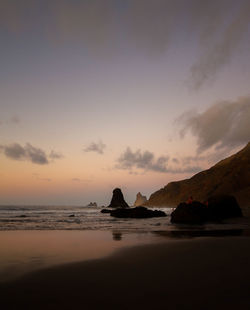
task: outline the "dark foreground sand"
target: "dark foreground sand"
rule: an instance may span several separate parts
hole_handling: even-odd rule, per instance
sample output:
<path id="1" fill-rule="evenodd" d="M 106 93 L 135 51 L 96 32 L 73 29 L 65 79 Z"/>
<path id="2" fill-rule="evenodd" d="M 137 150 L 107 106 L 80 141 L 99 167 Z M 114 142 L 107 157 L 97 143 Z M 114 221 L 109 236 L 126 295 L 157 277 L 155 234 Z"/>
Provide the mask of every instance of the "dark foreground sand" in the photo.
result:
<path id="1" fill-rule="evenodd" d="M 229 237 L 227 238 L 201 238 L 188 240 L 168 241 L 158 244 L 146 245 L 123 250 L 107 258 L 60 266 L 31 273 L 13 282 L 0 285 L 0 301 L 1 309 L 94 309 L 196 309 L 250 309 L 250 237 Z"/>

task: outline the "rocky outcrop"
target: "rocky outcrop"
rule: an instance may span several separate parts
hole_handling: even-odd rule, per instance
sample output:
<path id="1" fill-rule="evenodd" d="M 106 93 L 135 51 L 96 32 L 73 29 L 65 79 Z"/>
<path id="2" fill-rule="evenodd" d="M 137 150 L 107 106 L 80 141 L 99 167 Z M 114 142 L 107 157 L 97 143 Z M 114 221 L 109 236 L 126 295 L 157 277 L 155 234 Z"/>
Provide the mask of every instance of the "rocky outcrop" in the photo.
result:
<path id="1" fill-rule="evenodd" d="M 123 194 L 120 188 L 116 188 L 113 190 L 113 194 L 110 205 L 107 207 L 112 208 L 127 208 L 129 207 L 125 200 L 124 199 Z"/>
<path id="2" fill-rule="evenodd" d="M 181 201 L 185 201 L 190 195 L 194 197 L 195 200 L 204 201 L 213 196 L 218 195 L 233 195 L 237 200 L 242 209 L 244 214 L 250 214 L 250 142 L 247 146 L 237 153 L 221 161 L 209 169 L 201 172 L 188 179 L 176 182 L 172 182 L 163 188 L 152 194 L 145 206 L 170 206 L 172 207 L 178 205 Z"/>
<path id="3" fill-rule="evenodd" d="M 112 210 L 111 209 L 107 209 L 105 208 L 101 210 L 101 213 L 111 213 Z"/>
<path id="4" fill-rule="evenodd" d="M 146 196 L 143 196 L 140 192 L 138 193 L 137 193 L 136 197 L 136 201 L 134 202 L 134 206 L 143 206 L 147 201 L 147 200 Z"/>
<path id="5" fill-rule="evenodd" d="M 86 206 L 89 207 L 97 207 L 97 203 L 95 202 L 91 202 Z"/>
<path id="6" fill-rule="evenodd" d="M 215 221 L 229 218 L 238 217 L 243 217 L 242 212 L 240 207 L 236 200 L 234 196 L 228 195 L 217 195 L 219 196 L 214 196 L 209 198 L 208 201 L 208 219 L 211 221 L 215 220 Z"/>
<path id="7" fill-rule="evenodd" d="M 204 223 L 207 219 L 207 207 L 203 204 L 197 201 L 194 201 L 190 204 L 184 203 L 184 202 L 179 204 L 175 210 L 171 213 L 171 221 L 172 223 L 193 224 L 200 224 Z"/>
<path id="8" fill-rule="evenodd" d="M 219 196 L 215 196 L 208 199 L 207 204 L 204 204 L 197 201 L 193 201 L 192 203 L 180 203 L 175 210 L 171 213 L 171 223 L 194 224 L 201 224 L 205 222 L 214 221 L 220 221 L 229 218 L 238 217 L 242 217 L 242 212 L 234 196 L 226 195 L 221 195 Z"/>
<path id="9" fill-rule="evenodd" d="M 123 209 L 125 208 L 119 208 L 111 211 L 110 215 L 119 218 L 147 218 L 158 217 L 162 217 L 166 216 L 166 213 L 162 211 L 156 210 L 151 210 L 141 206 L 133 208 L 131 208 Z"/>

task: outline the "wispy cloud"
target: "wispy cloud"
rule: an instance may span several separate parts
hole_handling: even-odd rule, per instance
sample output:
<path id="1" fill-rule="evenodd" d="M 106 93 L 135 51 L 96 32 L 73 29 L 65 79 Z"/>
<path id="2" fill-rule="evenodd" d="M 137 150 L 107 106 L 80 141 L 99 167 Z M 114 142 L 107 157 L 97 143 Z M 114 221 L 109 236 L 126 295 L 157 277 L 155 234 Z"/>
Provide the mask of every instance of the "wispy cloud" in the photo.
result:
<path id="1" fill-rule="evenodd" d="M 35 16 L 39 16 L 39 23 L 35 26 L 40 27 L 39 31 L 54 43 L 68 41 L 79 44 L 83 43 L 86 48 L 95 56 L 111 55 L 120 44 L 120 37 L 124 36 L 128 47 L 138 49 L 141 53 L 157 56 L 166 54 L 166 49 L 174 43 L 175 38 L 179 35 L 187 37 L 196 36 L 196 40 L 189 40 L 197 45 L 201 52 L 191 67 L 189 81 L 192 88 L 198 89 L 213 79 L 224 66 L 229 63 L 232 57 L 239 52 L 239 47 L 249 48 L 250 1 L 246 0 L 213 0 L 209 1 L 191 0 L 187 1 L 139 0 L 128 0 L 121 5 L 112 0 L 71 1 L 63 0 L 44 0 L 46 11 L 46 19 L 41 18 L 41 7 L 38 2 L 30 0 L 1 0 L 0 13 L 0 26 L 15 34 L 32 28 Z M 115 20 L 121 20 L 118 32 L 115 26 Z"/>
<path id="2" fill-rule="evenodd" d="M 180 134 L 183 136 L 188 132 L 197 138 L 198 152 L 204 151 L 214 146 L 218 149 L 223 148 L 233 148 L 248 143 L 250 140 L 250 96 L 246 97 L 241 97 L 235 101 L 222 101 L 213 105 L 205 111 L 200 113 L 195 111 L 183 113 L 177 121 L 181 126 Z"/>
<path id="3" fill-rule="evenodd" d="M 81 182 L 83 181 L 79 178 L 72 178 L 71 181 L 74 182 Z"/>
<path id="4" fill-rule="evenodd" d="M 49 158 L 53 160 L 58 159 L 60 159 L 64 157 L 61 153 L 57 152 L 56 152 L 52 150 L 49 155 Z"/>
<path id="5" fill-rule="evenodd" d="M 201 55 L 195 63 L 191 67 L 191 72 L 189 82 L 190 86 L 195 89 L 199 89 L 214 79 L 223 67 L 229 63 L 234 54 L 242 43 L 247 43 L 248 49 L 250 46 L 248 38 L 247 40 L 248 32 L 248 28 L 250 24 L 250 1 L 239 1 L 236 5 L 231 3 L 230 5 L 225 1 L 219 0 L 221 1 L 210 1 L 205 4 L 200 2 L 201 17 L 205 19 L 196 26 L 201 26 L 202 40 L 203 46 Z M 211 13 L 210 20 L 208 23 L 204 9 Z M 231 13 L 233 9 L 234 14 Z"/>
<path id="6" fill-rule="evenodd" d="M 4 120 L 0 120 L 0 125 L 9 124 L 17 124 L 21 123 L 21 120 L 19 116 L 17 115 L 12 115 L 12 116 Z"/>
<path id="7" fill-rule="evenodd" d="M 35 147 L 29 143 L 28 143 L 24 146 L 21 145 L 17 143 L 12 143 L 14 144 L 4 145 L 0 145 L 0 151 L 2 151 L 6 157 L 7 157 L 14 160 L 23 160 L 33 162 L 31 163 L 42 165 L 49 164 L 49 157 L 46 153 L 45 151 L 40 148 Z"/>
<path id="8" fill-rule="evenodd" d="M 41 175 L 37 173 L 33 173 L 33 176 L 36 180 L 41 181 L 50 182 L 53 180 L 50 178 L 46 178 L 39 176 Z"/>
<path id="9" fill-rule="evenodd" d="M 20 117 L 16 115 L 14 115 L 10 117 L 9 122 L 16 124 L 19 124 L 21 121 Z"/>
<path id="10" fill-rule="evenodd" d="M 131 170 L 129 169 L 135 168 L 160 172 L 166 172 L 166 164 L 168 160 L 168 157 L 163 156 L 155 159 L 155 157 L 153 153 L 148 151 L 141 152 L 141 150 L 138 150 L 134 152 L 128 147 L 127 148 L 124 153 L 123 152 L 116 162 L 118 162 L 117 167 L 117 168 Z"/>
<path id="11" fill-rule="evenodd" d="M 93 142 L 88 145 L 88 146 L 83 149 L 84 152 L 95 152 L 99 154 L 103 154 L 104 152 L 105 147 L 106 149 L 106 145 L 101 141 L 100 141 L 97 143 Z"/>
<path id="12" fill-rule="evenodd" d="M 83 179 L 75 177 L 76 178 L 72 178 L 71 181 L 74 183 L 89 183 L 93 180 L 89 179 Z"/>
<path id="13" fill-rule="evenodd" d="M 138 173 L 132 169 L 137 169 L 144 170 L 144 172 L 149 171 L 164 173 L 180 174 L 183 173 L 194 173 L 203 169 L 196 164 L 200 161 L 194 158 L 191 161 L 191 156 L 189 159 L 185 158 L 179 159 L 175 158 L 173 160 L 168 156 L 164 156 L 156 157 L 153 152 L 147 151 L 141 151 L 140 149 L 134 152 L 128 147 L 120 156 L 117 161 L 116 169 L 128 170 L 130 174 L 134 174 L 137 175 Z M 174 165 L 170 165 L 171 161 L 174 162 Z"/>

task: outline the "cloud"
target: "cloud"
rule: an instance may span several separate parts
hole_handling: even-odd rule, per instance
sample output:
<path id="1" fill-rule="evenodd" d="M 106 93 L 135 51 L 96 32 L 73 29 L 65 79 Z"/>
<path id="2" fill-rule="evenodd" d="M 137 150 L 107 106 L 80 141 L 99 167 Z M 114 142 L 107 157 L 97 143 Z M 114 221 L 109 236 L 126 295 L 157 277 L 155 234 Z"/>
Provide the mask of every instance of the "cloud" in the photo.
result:
<path id="1" fill-rule="evenodd" d="M 39 16 L 39 24 L 36 24 L 50 40 L 59 41 L 82 42 L 86 48 L 99 55 L 103 55 L 106 49 L 108 55 L 113 52 L 115 45 L 120 46 L 120 37 L 124 37 L 129 45 L 149 54 L 165 53 L 167 47 L 172 44 L 180 29 L 180 20 L 182 27 L 183 35 L 198 35 L 199 42 L 203 48 L 202 53 L 191 69 L 190 83 L 194 88 L 198 88 L 211 79 L 225 64 L 229 62 L 232 56 L 242 42 L 248 42 L 248 27 L 250 19 L 250 4 L 248 0 L 233 1 L 229 0 L 215 0 L 209 1 L 191 0 L 187 1 L 145 0 L 127 0 L 122 4 L 112 0 L 71 1 L 63 0 L 44 1 L 46 9 L 46 19 L 41 18 L 41 7 L 33 0 L 14 1 L 2 0 L 0 6 L 0 26 L 14 33 L 30 29 L 34 23 L 34 17 Z M 120 20 L 118 32 L 115 26 L 115 20 Z M 27 12 L 31 17 L 27 18 Z"/>
<path id="2" fill-rule="evenodd" d="M 71 181 L 76 182 L 82 182 L 82 180 L 78 178 L 72 178 Z"/>
<path id="3" fill-rule="evenodd" d="M 191 132 L 192 135 L 197 138 L 198 152 L 202 152 L 212 147 L 218 149 L 225 148 L 230 149 L 248 143 L 250 140 L 250 96 L 246 97 L 241 97 L 235 101 L 226 101 L 218 102 L 202 113 L 192 111 L 192 113 L 188 112 L 183 114 L 177 121 L 182 127 L 179 134 L 184 137 L 187 132 Z"/>
<path id="4" fill-rule="evenodd" d="M 9 124 L 19 124 L 21 121 L 20 117 L 16 115 L 13 115 L 4 121 L 0 120 L 0 125 Z"/>
<path id="5" fill-rule="evenodd" d="M 106 146 L 103 142 L 102 144 L 102 141 L 97 142 L 99 143 L 95 143 L 93 142 L 88 146 L 84 149 L 84 152 L 95 152 L 99 154 L 103 154 L 104 152 L 104 148 L 105 150 Z"/>
<path id="6" fill-rule="evenodd" d="M 208 82 L 212 81 L 222 67 L 229 63 L 234 53 L 245 40 L 249 34 L 248 28 L 250 24 L 250 1 L 241 1 L 239 6 L 238 4 L 234 9 L 234 13 L 225 27 L 224 28 L 222 22 L 226 23 L 224 18 L 228 18 L 232 12 L 228 11 L 229 6 L 225 7 L 227 14 L 225 14 L 216 20 L 217 14 L 213 9 L 213 16 L 210 22 L 210 29 L 207 29 L 206 38 L 210 38 L 204 46 L 201 57 L 191 66 L 190 86 L 196 89 L 198 89 Z M 223 3 L 227 5 L 224 1 L 220 1 L 220 7 Z M 215 7 L 217 12 L 222 12 Z M 202 26 L 203 31 L 206 30 Z M 203 39 L 205 35 L 203 32 Z M 215 17 L 215 24 L 214 21 L 214 15 Z"/>
<path id="7" fill-rule="evenodd" d="M 182 158 L 174 158 L 172 159 L 168 156 L 163 156 L 156 158 L 154 154 L 147 150 L 143 152 L 140 149 L 134 152 L 128 147 L 121 155 L 118 159 L 115 168 L 118 169 L 128 170 L 130 175 L 138 175 L 138 171 L 133 171 L 133 169 L 141 169 L 145 171 L 143 172 L 150 171 L 165 173 L 177 174 L 190 173 L 196 173 L 202 170 L 201 165 L 197 165 L 205 159 L 205 157 L 190 156 Z M 175 165 L 170 165 L 172 160 Z"/>
<path id="8" fill-rule="evenodd" d="M 93 181 L 90 179 L 84 179 L 76 178 L 72 178 L 71 181 L 75 183 L 89 183 Z"/>
<path id="9" fill-rule="evenodd" d="M 16 34 L 29 29 L 36 30 L 54 44 L 67 41 L 73 44 L 81 44 L 95 56 L 113 55 L 114 51 L 121 47 L 121 37 L 128 47 L 137 49 L 142 53 L 158 57 L 166 54 L 166 49 L 175 43 L 175 38 L 184 38 L 183 42 L 189 38 L 190 44 L 198 45 L 202 52 L 197 57 L 191 68 L 189 83 L 193 89 L 198 89 L 213 79 L 222 68 L 229 62 L 236 52 L 245 44 L 245 48 L 249 48 L 249 37 L 250 5 L 249 0 L 212 0 L 208 1 L 192 0 L 187 1 L 179 0 L 130 0 L 124 1 L 104 0 L 79 1 L 57 0 L 44 0 L 42 8 L 37 1 L 29 0 L 0 0 L 0 27 Z M 120 27 L 115 27 L 118 20 Z M 40 22 L 35 22 L 36 18 Z"/>
<path id="10" fill-rule="evenodd" d="M 176 174 L 193 174 L 198 173 L 198 172 L 203 170 L 202 166 L 194 165 L 192 166 L 175 167 L 171 167 L 167 169 L 168 174 L 169 173 Z"/>
<path id="11" fill-rule="evenodd" d="M 14 160 L 24 160 L 29 161 L 36 164 L 43 165 L 50 163 L 48 157 L 52 158 L 51 157 L 46 155 L 45 151 L 39 148 L 33 146 L 29 143 L 28 142 L 25 146 L 21 146 L 21 145 L 17 143 L 12 143 L 14 144 L 5 145 L 1 145 L 0 147 L 0 151 L 2 151 L 6 157 L 7 157 Z M 58 154 L 53 151 L 52 152 L 53 155 Z"/>
<path id="12" fill-rule="evenodd" d="M 168 172 L 175 173 L 173 174 L 184 173 L 196 173 L 202 170 L 204 170 L 204 163 L 207 163 L 207 157 L 205 156 L 183 156 L 185 157 L 181 157 L 175 158 L 177 157 L 172 158 L 172 163 L 173 161 L 174 165 L 168 168 Z"/>
<path id="13" fill-rule="evenodd" d="M 177 164 L 179 163 L 179 159 L 177 158 L 172 158 L 172 161 Z"/>
<path id="14" fill-rule="evenodd" d="M 64 157 L 61 153 L 57 152 L 56 152 L 52 150 L 49 155 L 49 158 L 53 160 L 54 159 L 60 159 Z"/>
<path id="15" fill-rule="evenodd" d="M 3 150 L 6 157 L 16 160 L 21 160 L 25 158 L 26 156 L 26 150 L 22 146 L 17 143 L 13 143 L 13 144 L 6 146 L 1 146 L 2 151 Z"/>
<path id="16" fill-rule="evenodd" d="M 31 144 L 27 143 L 24 149 L 25 150 L 25 154 L 27 159 L 31 160 L 32 163 L 41 164 L 48 164 L 49 162 L 47 158 L 46 154 L 42 149 L 34 147 Z"/>
<path id="17" fill-rule="evenodd" d="M 50 178 L 42 178 L 41 179 L 40 174 L 36 173 L 33 173 L 33 176 L 36 180 L 48 182 L 51 182 L 53 180 Z"/>
<path id="18" fill-rule="evenodd" d="M 130 170 L 133 168 L 148 170 L 159 172 L 167 172 L 166 167 L 169 158 L 165 156 L 162 156 L 156 159 L 153 153 L 148 151 L 141 152 L 141 150 L 138 150 L 134 152 L 133 153 L 129 147 L 127 147 L 127 148 L 123 154 L 118 158 L 118 164 L 116 167 L 120 169 Z"/>
<path id="19" fill-rule="evenodd" d="M 10 122 L 15 124 L 19 124 L 21 121 L 19 117 L 20 116 L 14 115 L 9 119 Z"/>

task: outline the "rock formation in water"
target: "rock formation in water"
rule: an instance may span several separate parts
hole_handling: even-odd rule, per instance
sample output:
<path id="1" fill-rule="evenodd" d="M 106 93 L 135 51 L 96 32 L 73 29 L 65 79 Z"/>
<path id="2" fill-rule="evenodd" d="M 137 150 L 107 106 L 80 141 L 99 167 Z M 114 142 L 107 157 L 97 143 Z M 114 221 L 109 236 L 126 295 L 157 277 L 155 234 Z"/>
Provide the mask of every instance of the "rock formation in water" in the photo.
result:
<path id="1" fill-rule="evenodd" d="M 237 201 L 234 196 L 230 195 L 216 195 L 218 196 L 213 196 L 208 199 L 207 204 L 208 216 L 208 220 L 213 221 L 218 221 L 229 218 L 238 217 L 242 217 L 243 215 L 240 207 Z"/>
<path id="2" fill-rule="evenodd" d="M 148 201 L 145 205 L 148 206 L 176 206 L 181 202 L 186 201 L 189 196 L 193 196 L 195 200 L 204 201 L 208 200 L 211 197 L 217 195 L 232 195 L 236 198 L 244 213 L 246 215 L 250 214 L 250 142 L 247 146 L 237 153 L 221 161 L 209 169 L 201 172 L 188 179 L 167 184 L 165 187 L 157 191 L 151 195 Z"/>
<path id="3" fill-rule="evenodd" d="M 91 202 L 86 206 L 89 207 L 97 207 L 97 203 L 95 202 Z"/>
<path id="4" fill-rule="evenodd" d="M 214 221 L 220 221 L 229 218 L 238 217 L 242 217 L 242 213 L 240 208 L 234 196 L 226 195 L 220 195 L 218 196 L 214 196 L 208 199 L 206 204 L 196 201 L 191 202 L 193 203 L 187 203 L 183 202 L 178 205 L 176 209 L 172 212 L 171 217 L 171 223 L 194 224 L 201 224 L 205 222 Z"/>
<path id="5" fill-rule="evenodd" d="M 147 201 L 147 200 L 146 196 L 143 196 L 140 192 L 138 193 L 137 193 L 136 197 L 136 201 L 134 202 L 134 206 L 143 206 Z"/>
<path id="6" fill-rule="evenodd" d="M 113 194 L 110 205 L 107 207 L 112 208 L 127 208 L 129 207 L 125 200 L 124 199 L 123 194 L 120 188 L 116 188 L 113 190 Z"/>
<path id="7" fill-rule="evenodd" d="M 118 208 L 110 212 L 110 215 L 119 218 L 145 218 L 160 217 L 164 217 L 166 216 L 165 212 L 157 210 L 151 210 L 141 206 L 140 207 L 130 208 Z"/>

